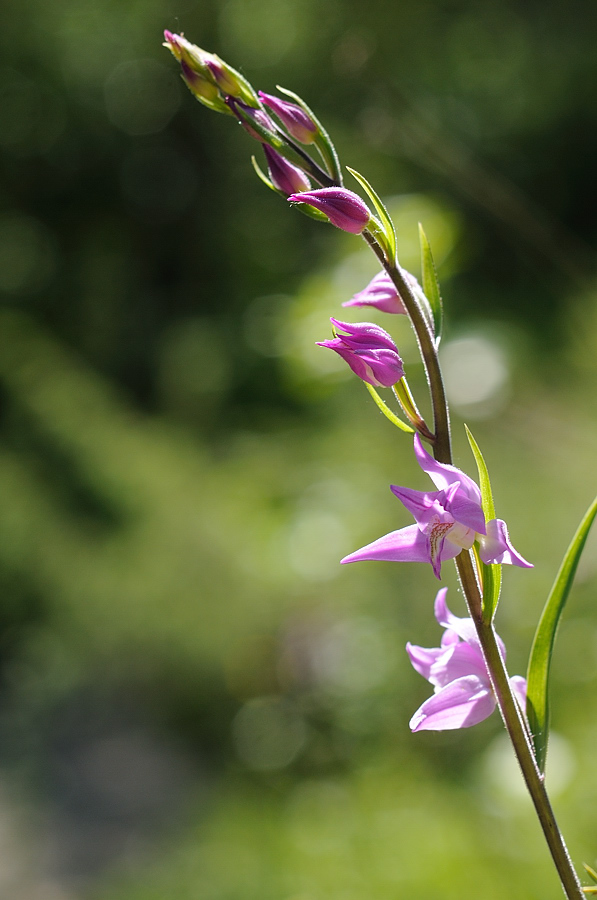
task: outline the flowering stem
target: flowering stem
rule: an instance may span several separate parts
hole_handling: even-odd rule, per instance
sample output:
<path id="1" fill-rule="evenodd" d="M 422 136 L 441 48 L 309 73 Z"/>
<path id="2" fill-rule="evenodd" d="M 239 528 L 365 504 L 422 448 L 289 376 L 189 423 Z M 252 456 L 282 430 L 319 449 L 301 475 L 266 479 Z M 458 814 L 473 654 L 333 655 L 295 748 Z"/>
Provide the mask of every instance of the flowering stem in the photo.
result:
<path id="1" fill-rule="evenodd" d="M 435 432 L 434 455 L 436 460 L 443 463 L 452 464 L 449 413 L 436 346 L 428 322 L 414 293 L 405 279 L 399 266 L 393 261 L 388 261 L 382 248 L 373 235 L 365 231 L 363 236 L 392 280 L 406 308 L 417 339 L 428 379 L 433 411 Z"/>
<path id="2" fill-rule="evenodd" d="M 581 900 L 584 895 L 559 828 L 545 787 L 544 778 L 537 765 L 529 733 L 520 708 L 513 694 L 504 662 L 499 649 L 492 621 L 484 620 L 482 597 L 471 555 L 463 550 L 455 560 L 468 608 L 475 625 L 498 706 L 538 817 L 553 860 L 568 900 Z M 419 344 L 428 379 L 433 409 L 435 434 L 432 451 L 437 462 L 452 464 L 449 413 L 436 346 L 432 332 L 417 299 L 394 261 L 388 261 L 382 248 L 373 236 L 366 231 L 362 234 L 395 285 L 408 313 Z"/>
<path id="3" fill-rule="evenodd" d="M 492 621 L 484 619 L 482 596 L 470 553 L 463 551 L 456 557 L 455 561 L 468 608 L 475 625 L 498 706 L 535 809 L 564 891 L 568 900 L 582 900 L 584 894 L 556 820 L 545 786 L 544 777 L 537 765 L 530 735 L 521 710 L 513 694 L 504 662 L 499 649 Z M 389 261 L 374 235 L 365 230 L 363 236 L 392 280 L 406 308 L 416 336 L 427 374 L 433 410 L 435 434 L 432 446 L 435 459 L 444 464 L 452 464 L 449 412 L 434 336 L 417 298 L 404 278 L 401 270 L 394 260 Z"/>
<path id="4" fill-rule="evenodd" d="M 307 173 L 323 187 L 342 187 L 342 182 L 335 180 L 331 177 L 315 162 L 311 156 L 302 149 L 302 147 L 286 134 L 280 130 L 278 132 L 280 138 L 300 157 L 301 161 L 299 164 Z"/>
<path id="5" fill-rule="evenodd" d="M 497 643 L 495 631 L 491 622 L 484 621 L 482 610 L 482 601 L 470 554 L 462 552 L 455 560 L 471 616 L 475 625 L 500 712 L 514 749 L 519 764 L 565 893 L 569 900 L 580 900 L 584 895 L 577 875 L 574 869 L 562 835 L 557 824 L 545 786 L 544 777 L 537 766 L 530 737 L 520 708 L 512 692 L 506 668 Z"/>

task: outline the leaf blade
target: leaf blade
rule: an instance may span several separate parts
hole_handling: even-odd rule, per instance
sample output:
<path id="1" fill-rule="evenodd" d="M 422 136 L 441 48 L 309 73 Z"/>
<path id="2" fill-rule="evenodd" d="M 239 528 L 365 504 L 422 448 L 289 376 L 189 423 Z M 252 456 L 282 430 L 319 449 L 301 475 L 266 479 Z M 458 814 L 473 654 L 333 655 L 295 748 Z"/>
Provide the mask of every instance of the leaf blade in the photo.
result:
<path id="1" fill-rule="evenodd" d="M 481 573 L 483 585 L 483 614 L 485 621 L 491 622 L 495 615 L 501 590 L 501 564 L 495 563 L 488 564 L 481 561 Z M 495 509 L 491 485 L 488 470 L 484 458 L 478 445 L 469 428 L 465 425 L 466 434 L 475 459 L 479 475 L 479 484 L 481 492 L 481 503 L 486 522 L 495 518 Z"/>
<path id="2" fill-rule="evenodd" d="M 414 433 L 414 429 L 409 425 L 396 416 L 379 395 L 373 386 L 366 382 L 364 382 L 365 385 L 378 408 L 386 417 L 390 422 L 403 431 L 409 433 Z"/>
<path id="3" fill-rule="evenodd" d="M 438 345 L 441 338 L 443 323 L 443 307 L 438 279 L 434 261 L 430 245 L 421 223 L 419 223 L 419 234 L 421 257 L 422 287 L 431 308 L 433 319 L 436 344 Z"/>
<path id="4" fill-rule="evenodd" d="M 572 586 L 577 567 L 592 524 L 597 514 L 597 497 L 585 514 L 565 554 L 542 613 L 535 635 L 530 655 L 527 676 L 527 714 L 533 738 L 537 763 L 541 771 L 545 771 L 549 725 L 548 683 L 552 656 L 559 622 Z"/>
<path id="5" fill-rule="evenodd" d="M 347 166 L 347 169 L 363 188 L 373 203 L 380 218 L 383 230 L 387 240 L 387 246 L 388 262 L 393 265 L 395 264 L 397 251 L 397 241 L 396 234 L 393 222 L 385 206 L 378 195 L 365 177 L 355 170 Z"/>

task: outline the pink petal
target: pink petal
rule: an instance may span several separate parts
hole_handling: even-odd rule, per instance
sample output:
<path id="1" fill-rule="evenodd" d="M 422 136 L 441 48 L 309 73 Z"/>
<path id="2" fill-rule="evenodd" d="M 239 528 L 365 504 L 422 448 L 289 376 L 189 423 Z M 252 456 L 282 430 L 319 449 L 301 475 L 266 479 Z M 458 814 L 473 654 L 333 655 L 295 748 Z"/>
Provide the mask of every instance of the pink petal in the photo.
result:
<path id="1" fill-rule="evenodd" d="M 443 522 L 453 523 L 453 517 L 445 510 L 446 496 L 443 491 L 435 491 L 425 492 L 394 485 L 390 485 L 391 491 L 414 517 L 419 525 L 426 526 L 434 516 Z"/>
<path id="2" fill-rule="evenodd" d="M 454 481 L 459 481 L 463 492 L 469 500 L 481 505 L 481 493 L 475 482 L 459 469 L 451 465 L 438 463 L 424 448 L 417 433 L 414 439 L 415 454 L 422 469 L 428 474 L 439 489 L 447 489 Z"/>
<path id="3" fill-rule="evenodd" d="M 527 561 L 515 550 L 510 541 L 505 521 L 498 519 L 488 521 L 486 527 L 487 531 L 486 535 L 480 538 L 479 554 L 484 563 L 499 563 L 516 565 L 520 567 L 530 568 L 534 566 Z"/>
<path id="4" fill-rule="evenodd" d="M 430 681 L 430 673 L 432 665 L 437 661 L 438 657 L 442 656 L 445 652 L 445 648 L 425 648 L 415 645 L 409 643 L 405 646 L 413 668 L 426 679 Z"/>
<path id="5" fill-rule="evenodd" d="M 417 525 L 412 525 L 390 533 L 382 537 L 340 560 L 342 564 L 365 560 L 430 562 L 430 557 L 428 541 L 426 537 L 420 530 Z"/>
<path id="6" fill-rule="evenodd" d="M 511 687 L 516 698 L 520 705 L 522 711 L 525 713 L 526 707 L 527 687 L 527 683 L 525 678 L 521 676 L 513 676 L 509 679 Z"/>
<path id="7" fill-rule="evenodd" d="M 446 602 L 447 588 L 443 588 L 439 590 L 435 600 L 434 612 L 436 619 L 441 626 L 456 632 L 460 638 L 473 646 L 480 649 L 479 642 L 474 624 L 471 618 L 460 618 L 454 615 L 449 609 Z"/>
<path id="8" fill-rule="evenodd" d="M 486 719 L 494 710 L 496 703 L 491 691 L 476 675 L 469 675 L 451 682 L 426 701 L 422 705 L 413 716 L 409 724 L 412 731 L 429 730 L 442 731 L 472 726 Z"/>
<path id="9" fill-rule="evenodd" d="M 446 649 L 431 665 L 428 680 L 437 688 L 442 688 L 449 683 L 469 675 L 474 675 L 489 689 L 490 685 L 489 678 L 483 657 L 479 649 L 465 642 L 460 642 Z"/>
<path id="10" fill-rule="evenodd" d="M 460 482 L 454 482 L 448 493 L 447 504 L 447 509 L 456 521 L 471 529 L 475 532 L 485 535 L 486 531 L 485 517 L 480 504 L 473 500 L 470 500 L 463 492 L 462 487 Z"/>

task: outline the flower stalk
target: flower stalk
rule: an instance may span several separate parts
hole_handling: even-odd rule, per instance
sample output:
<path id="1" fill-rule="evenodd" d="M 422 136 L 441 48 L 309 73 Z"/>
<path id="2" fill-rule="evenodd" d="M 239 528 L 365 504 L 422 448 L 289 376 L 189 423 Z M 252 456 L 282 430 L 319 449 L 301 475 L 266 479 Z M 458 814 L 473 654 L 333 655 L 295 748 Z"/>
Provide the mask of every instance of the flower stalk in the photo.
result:
<path id="1" fill-rule="evenodd" d="M 320 344 L 339 353 L 366 386 L 385 415 L 405 432 L 414 430 L 396 417 L 377 394 L 376 387 L 392 388 L 415 431 L 415 451 L 423 470 L 431 476 L 439 490 L 423 492 L 392 485 L 394 494 L 415 517 L 416 524 L 388 534 L 342 560 L 385 559 L 431 563 L 439 579 L 442 561 L 454 559 L 476 637 L 469 620 L 460 655 L 468 655 L 468 675 L 482 682 L 484 711 L 494 702 L 498 705 L 567 899 L 580 900 L 584 895 L 553 812 L 526 719 L 505 667 L 503 648 L 492 623 L 499 592 L 489 590 L 491 569 L 504 563 L 529 566 L 510 544 L 505 523 L 488 514 L 477 485 L 452 464 L 449 410 L 438 355 L 442 309 L 430 248 L 423 233 L 422 245 L 424 294 L 397 261 L 395 228 L 380 198 L 362 175 L 349 169 L 373 204 L 378 220 L 358 195 L 343 188 L 339 159 L 326 130 L 300 97 L 279 87 L 289 101 L 254 90 L 242 75 L 218 57 L 189 43 L 183 36 L 165 32 L 166 45 L 180 64 L 182 77 L 195 97 L 211 110 L 235 116 L 248 133 L 264 145 L 270 178 L 255 170 L 266 184 L 315 217 L 324 218 L 342 230 L 363 236 L 392 284 L 371 284 L 344 306 L 375 306 L 383 312 L 407 313 L 416 336 L 429 387 L 433 417 L 433 432 L 425 423 L 404 380 L 403 364 L 389 334 L 374 324 L 333 322 L 343 332 Z M 411 647 L 419 669 L 439 689 L 444 675 L 451 684 L 458 681 L 458 669 L 442 656 L 443 673 L 427 671 L 427 662 L 443 650 Z M 429 703 L 420 709 L 423 716 L 447 710 Z M 442 727 L 464 727 L 468 721 L 444 718 Z M 433 458 L 421 446 L 419 434 L 432 446 Z M 317 162 L 305 148 L 315 146 L 321 158 Z M 321 186 L 312 191 L 309 178 Z M 487 577 L 483 597 L 483 570 Z M 274 122 L 265 107 L 278 119 Z"/>
<path id="2" fill-rule="evenodd" d="M 545 785 L 544 777 L 537 765 L 530 735 L 522 712 L 512 690 L 505 664 L 500 653 L 493 623 L 484 619 L 482 595 L 470 552 L 461 552 L 454 560 L 468 609 L 475 626 L 499 710 L 544 834 L 550 852 L 565 894 L 568 900 L 580 900 L 585 896 L 554 814 Z M 382 247 L 369 232 L 365 231 L 363 236 L 392 280 L 406 308 L 414 330 L 426 371 L 434 416 L 434 440 L 431 447 L 436 461 L 451 466 L 452 458 L 449 410 L 436 345 L 427 320 L 416 296 L 396 263 L 387 261 Z"/>
<path id="3" fill-rule="evenodd" d="M 569 900 L 579 900 L 584 897 L 583 891 L 555 817 L 546 789 L 544 777 L 537 765 L 529 733 L 520 708 L 513 694 L 504 662 L 500 653 L 493 624 L 484 620 L 482 609 L 482 600 L 470 553 L 461 553 L 455 561 L 461 583 L 470 613 L 475 625 L 499 709 L 510 739 L 526 785 L 532 800 L 555 866 L 557 870 L 565 893 Z"/>

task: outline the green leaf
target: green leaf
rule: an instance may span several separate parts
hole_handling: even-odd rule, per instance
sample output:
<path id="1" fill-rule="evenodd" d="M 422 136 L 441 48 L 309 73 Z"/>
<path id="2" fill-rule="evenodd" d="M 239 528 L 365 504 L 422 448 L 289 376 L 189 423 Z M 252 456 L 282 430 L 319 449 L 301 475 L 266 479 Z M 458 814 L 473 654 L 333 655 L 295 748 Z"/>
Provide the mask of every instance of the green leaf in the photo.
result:
<path id="1" fill-rule="evenodd" d="M 373 399 L 380 410 L 392 423 L 402 430 L 408 433 L 414 433 L 414 429 L 396 416 L 390 408 L 386 405 L 373 386 L 366 382 L 364 382 Z"/>
<path id="2" fill-rule="evenodd" d="M 437 346 L 441 338 L 443 319 L 443 308 L 438 279 L 432 254 L 430 245 L 421 224 L 419 222 L 419 234 L 421 254 L 422 286 L 429 303 L 432 311 L 436 341 Z"/>
<path id="3" fill-rule="evenodd" d="M 544 772 L 547 750 L 549 722 L 548 684 L 552 654 L 559 622 L 571 588 L 581 554 L 592 524 L 597 514 L 597 497 L 586 512 L 570 545 L 567 550 L 547 600 L 538 625 L 530 655 L 527 677 L 527 703 L 526 710 L 534 742 L 536 760 L 540 770 Z"/>
<path id="4" fill-rule="evenodd" d="M 483 616 L 486 622 L 491 622 L 495 614 L 499 600 L 501 585 L 501 564 L 488 564 L 481 562 L 480 565 L 483 584 Z M 468 427 L 465 425 L 466 434 L 477 465 L 481 495 L 481 503 L 486 522 L 495 518 L 495 510 L 491 486 L 487 467 L 483 456 L 477 443 Z"/>
<path id="5" fill-rule="evenodd" d="M 585 863 L 583 863 L 583 865 L 587 873 L 592 880 L 597 884 L 597 873 L 592 867 Z"/>
<path id="6" fill-rule="evenodd" d="M 315 143 L 323 158 L 329 175 L 341 186 L 343 182 L 341 169 L 339 159 L 333 143 L 326 130 L 310 108 L 300 96 L 289 90 L 277 85 L 277 90 L 289 97 L 296 102 L 311 119 L 317 128 L 317 137 Z"/>
<path id="7" fill-rule="evenodd" d="M 395 229 L 391 218 L 385 206 L 378 195 L 366 179 L 354 169 L 347 167 L 351 175 L 356 179 L 366 192 L 374 205 L 380 218 L 382 227 L 386 240 L 386 246 L 385 248 L 388 261 L 391 265 L 396 265 L 397 243 Z"/>

